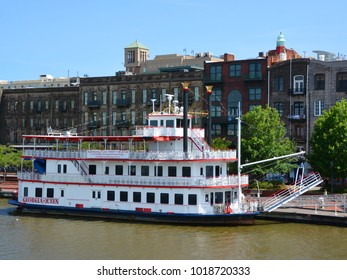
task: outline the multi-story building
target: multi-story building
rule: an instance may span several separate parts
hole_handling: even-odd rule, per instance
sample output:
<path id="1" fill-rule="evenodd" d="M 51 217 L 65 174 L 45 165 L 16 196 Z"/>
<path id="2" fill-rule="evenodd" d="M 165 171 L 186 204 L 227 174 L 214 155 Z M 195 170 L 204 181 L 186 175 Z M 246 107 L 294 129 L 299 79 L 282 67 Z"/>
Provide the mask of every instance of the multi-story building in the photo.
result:
<path id="1" fill-rule="evenodd" d="M 80 117 L 79 87 L 49 87 L 45 88 L 35 88 L 3 89 L 0 95 L 0 144 L 22 144 L 21 136 L 24 134 L 46 134 L 48 126 L 54 129 L 68 129 L 75 128 Z"/>
<path id="2" fill-rule="evenodd" d="M 176 72 L 171 67 L 169 71 L 156 74 L 128 75 L 122 75 L 105 77 L 85 78 L 81 78 L 80 89 L 83 128 L 80 132 L 86 135 L 131 135 L 136 125 L 143 125 L 147 124 L 147 114 L 151 113 L 153 110 L 157 111 L 160 107 L 163 109 L 168 107 L 168 95 L 171 95 L 177 106 L 182 106 L 182 82 L 189 82 L 189 111 L 195 115 L 193 126 L 197 127 L 201 127 L 201 118 L 204 114 L 201 109 L 204 92 L 203 83 L 203 71 L 198 71 L 194 68 L 186 67 L 187 72 L 181 72 L 179 67 Z"/>
<path id="3" fill-rule="evenodd" d="M 235 141 L 237 136 L 237 122 L 235 118 L 238 114 L 238 104 L 241 103 L 242 115 L 251 110 L 255 106 L 260 105 L 264 106 L 268 103 L 267 72 L 267 61 L 266 57 L 260 57 L 252 59 L 240 60 L 229 59 L 227 53 L 223 62 L 217 62 L 205 63 L 205 74 L 204 81 L 205 85 L 212 85 L 213 89 L 210 97 L 211 107 L 211 133 L 212 137 L 226 137 L 230 140 Z"/>

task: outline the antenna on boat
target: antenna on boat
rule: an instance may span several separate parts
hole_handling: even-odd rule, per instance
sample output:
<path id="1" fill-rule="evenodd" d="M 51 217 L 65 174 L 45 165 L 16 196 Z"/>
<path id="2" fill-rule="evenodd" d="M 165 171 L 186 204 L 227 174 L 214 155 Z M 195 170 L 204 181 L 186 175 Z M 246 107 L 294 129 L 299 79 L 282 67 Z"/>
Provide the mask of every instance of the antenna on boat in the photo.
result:
<path id="1" fill-rule="evenodd" d="M 154 108 L 156 99 L 151 99 L 152 103 L 152 113 L 156 112 L 155 111 L 155 106 Z"/>
<path id="2" fill-rule="evenodd" d="M 173 98 L 174 95 L 166 94 L 167 97 L 169 102 L 169 115 L 171 112 L 171 102 Z"/>

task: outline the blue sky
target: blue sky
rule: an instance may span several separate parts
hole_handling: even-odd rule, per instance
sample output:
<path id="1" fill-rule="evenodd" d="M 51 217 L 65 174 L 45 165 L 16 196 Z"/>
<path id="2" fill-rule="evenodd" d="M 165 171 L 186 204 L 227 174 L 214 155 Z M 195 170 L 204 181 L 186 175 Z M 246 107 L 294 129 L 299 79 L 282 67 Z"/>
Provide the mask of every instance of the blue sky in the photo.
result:
<path id="1" fill-rule="evenodd" d="M 184 48 L 187 53 L 210 52 L 217 56 L 227 53 L 232 53 L 239 59 L 256 57 L 259 52 L 274 49 L 276 45 L 276 39 L 281 31 L 286 37 L 286 48 L 294 48 L 300 55 L 315 56 L 312 50 L 323 50 L 335 53 L 347 54 L 347 21 L 345 17 L 347 4 L 345 0 L 318 1 L 240 0 L 135 0 L 130 1 L 104 0 L 63 0 L 57 1 L 29 0 L 0 0 L 0 28 L 1 32 L 0 55 L 0 80 L 17 80 L 38 79 L 40 74 L 51 74 L 55 77 L 83 75 L 96 76 L 107 76 L 124 69 L 123 60 L 124 47 L 137 40 L 149 48 L 151 60 L 155 55 L 175 53 L 184 54 Z"/>

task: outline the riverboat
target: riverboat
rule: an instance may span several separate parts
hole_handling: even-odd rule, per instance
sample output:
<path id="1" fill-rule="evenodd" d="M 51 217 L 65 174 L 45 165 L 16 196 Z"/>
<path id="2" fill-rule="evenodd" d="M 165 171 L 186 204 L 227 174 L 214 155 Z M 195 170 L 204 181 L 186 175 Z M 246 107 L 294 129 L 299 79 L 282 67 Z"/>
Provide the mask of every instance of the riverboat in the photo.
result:
<path id="1" fill-rule="evenodd" d="M 248 186 L 248 175 L 239 173 L 235 175 L 228 174 L 228 163 L 237 161 L 237 150 L 214 150 L 204 139 L 205 133 L 204 129 L 192 128 L 192 116 L 177 106 L 159 112 L 154 111 L 148 115 L 148 125 L 136 128 L 132 136 L 82 136 L 69 132 L 64 133 L 50 130 L 47 135 L 23 135 L 22 169 L 18 173 L 18 200 L 10 200 L 9 203 L 17 206 L 23 212 L 73 216 L 79 216 L 127 221 L 201 225 L 249 225 L 254 223 L 254 217 L 259 214 L 257 200 L 246 199 L 241 190 Z M 23 162 L 32 161 L 30 170 L 25 170 Z"/>

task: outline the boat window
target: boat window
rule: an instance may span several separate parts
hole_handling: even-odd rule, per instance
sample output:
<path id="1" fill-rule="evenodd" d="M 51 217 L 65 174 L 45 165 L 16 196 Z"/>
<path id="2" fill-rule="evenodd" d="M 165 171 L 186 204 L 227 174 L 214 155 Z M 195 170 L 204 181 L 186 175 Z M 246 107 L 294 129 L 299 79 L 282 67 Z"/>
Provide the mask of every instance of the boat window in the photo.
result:
<path id="1" fill-rule="evenodd" d="M 213 166 L 206 166 L 206 177 L 213 177 Z"/>
<path id="2" fill-rule="evenodd" d="M 215 166 L 215 175 L 216 177 L 220 176 L 220 166 Z"/>
<path id="3" fill-rule="evenodd" d="M 115 168 L 115 175 L 123 175 L 123 165 L 116 165 Z"/>
<path id="4" fill-rule="evenodd" d="M 67 173 L 67 165 L 65 163 L 63 166 L 63 173 Z"/>
<path id="5" fill-rule="evenodd" d="M 150 122 L 150 126 L 158 126 L 158 121 L 156 120 L 151 120 Z"/>
<path id="6" fill-rule="evenodd" d="M 160 196 L 160 203 L 163 204 L 169 204 L 169 194 L 167 193 L 161 193 Z"/>
<path id="7" fill-rule="evenodd" d="M 28 187 L 24 187 L 24 194 L 23 194 L 26 198 L 28 195 Z"/>
<path id="8" fill-rule="evenodd" d="M 182 167 L 182 177 L 191 177 L 191 167 Z"/>
<path id="9" fill-rule="evenodd" d="M 231 202 L 231 191 L 226 191 L 225 194 L 225 204 L 230 204 Z"/>
<path id="10" fill-rule="evenodd" d="M 174 120 L 166 120 L 166 127 L 174 127 Z"/>
<path id="11" fill-rule="evenodd" d="M 141 192 L 133 192 L 133 202 L 141 202 Z"/>
<path id="12" fill-rule="evenodd" d="M 147 203 L 155 203 L 155 193 L 151 192 L 148 192 L 147 195 L 146 199 Z"/>
<path id="13" fill-rule="evenodd" d="M 120 201 L 122 201 L 127 202 L 128 200 L 128 192 L 124 191 L 120 191 Z"/>
<path id="14" fill-rule="evenodd" d="M 183 127 L 183 120 L 181 119 L 177 119 L 176 123 L 177 121 L 177 123 L 176 127 L 180 128 Z"/>
<path id="15" fill-rule="evenodd" d="M 61 164 L 58 164 L 57 167 L 57 173 L 61 173 Z"/>
<path id="16" fill-rule="evenodd" d="M 109 173 L 109 166 L 105 166 L 105 174 L 108 175 Z"/>
<path id="17" fill-rule="evenodd" d="M 42 197 L 42 188 L 35 188 L 35 197 Z"/>
<path id="18" fill-rule="evenodd" d="M 53 198 L 54 196 L 54 189 L 52 188 L 47 188 L 47 198 Z"/>
<path id="19" fill-rule="evenodd" d="M 164 120 L 160 120 L 160 126 L 164 126 Z"/>
<path id="20" fill-rule="evenodd" d="M 64 197 L 64 190 L 61 190 L 61 195 L 59 196 Z"/>
<path id="21" fill-rule="evenodd" d="M 197 205 L 197 195 L 195 194 L 189 194 L 188 197 L 188 205 Z"/>
<path id="22" fill-rule="evenodd" d="M 95 175 L 96 173 L 96 165 L 89 165 L 89 174 L 91 175 Z"/>
<path id="23" fill-rule="evenodd" d="M 141 166 L 141 176 L 149 176 L 149 166 Z"/>
<path id="24" fill-rule="evenodd" d="M 159 177 L 163 176 L 163 167 L 161 166 L 155 166 L 154 169 L 154 176 L 161 176 Z"/>
<path id="25" fill-rule="evenodd" d="M 136 166 L 135 165 L 131 165 L 129 168 L 129 175 L 134 176 L 136 176 Z"/>
<path id="26" fill-rule="evenodd" d="M 209 195 L 207 194 L 205 194 L 205 202 L 208 202 L 209 200 Z"/>
<path id="27" fill-rule="evenodd" d="M 216 204 L 220 204 L 223 203 L 223 192 L 215 192 L 215 202 Z"/>
<path id="28" fill-rule="evenodd" d="M 183 194 L 175 194 L 175 201 L 174 203 L 178 205 L 183 205 Z"/>
<path id="29" fill-rule="evenodd" d="M 176 177 L 177 175 L 177 170 L 176 166 L 169 166 L 168 169 L 168 176 L 171 177 Z"/>
<path id="30" fill-rule="evenodd" d="M 203 176 L 203 168 L 201 166 L 200 171 L 200 175 Z"/>
<path id="31" fill-rule="evenodd" d="M 115 201 L 115 191 L 107 191 L 107 201 Z"/>
<path id="32" fill-rule="evenodd" d="M 212 192 L 210 195 L 210 204 L 211 206 L 215 203 L 213 203 L 214 198 L 214 194 Z"/>

